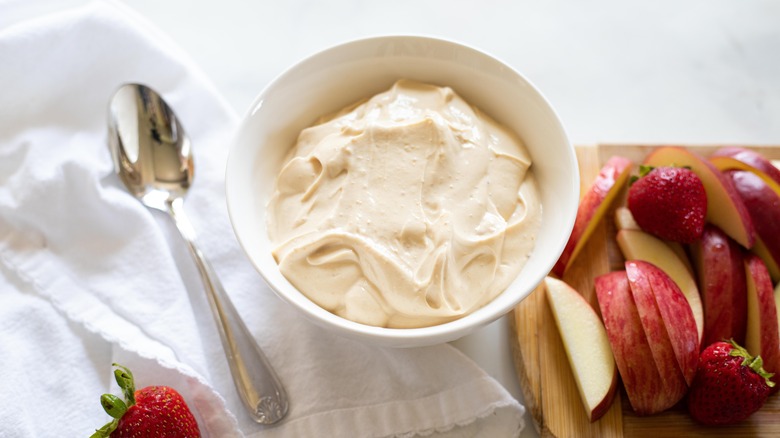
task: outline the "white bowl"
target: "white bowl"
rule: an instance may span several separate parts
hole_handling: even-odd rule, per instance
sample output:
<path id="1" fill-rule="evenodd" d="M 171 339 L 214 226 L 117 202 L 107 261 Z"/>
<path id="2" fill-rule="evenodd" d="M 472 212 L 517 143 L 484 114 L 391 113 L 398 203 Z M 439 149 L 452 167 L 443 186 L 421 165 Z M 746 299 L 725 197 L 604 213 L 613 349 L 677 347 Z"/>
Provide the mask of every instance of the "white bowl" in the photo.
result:
<path id="1" fill-rule="evenodd" d="M 255 100 L 243 120 L 231 149 L 226 172 L 226 193 L 229 212 L 234 231 L 246 254 L 273 291 L 311 320 L 339 334 L 383 346 L 406 347 L 429 345 L 455 340 L 495 320 L 508 312 L 532 291 L 551 269 L 562 251 L 573 225 L 579 198 L 579 175 L 575 153 L 555 112 L 537 89 L 518 72 L 487 54 L 454 42 L 415 36 L 387 36 L 352 41 L 320 52 L 298 63 L 273 81 Z M 529 150 L 540 189 L 543 209 L 543 222 L 532 254 L 520 273 L 507 289 L 488 304 L 469 315 L 448 323 L 423 328 L 403 329 L 382 328 L 355 323 L 324 310 L 296 289 L 280 272 L 273 258 L 266 228 L 266 206 L 285 155 L 294 144 L 300 131 L 309 126 L 319 117 L 387 89 L 400 77 L 450 87 L 467 101 L 517 133 Z"/>

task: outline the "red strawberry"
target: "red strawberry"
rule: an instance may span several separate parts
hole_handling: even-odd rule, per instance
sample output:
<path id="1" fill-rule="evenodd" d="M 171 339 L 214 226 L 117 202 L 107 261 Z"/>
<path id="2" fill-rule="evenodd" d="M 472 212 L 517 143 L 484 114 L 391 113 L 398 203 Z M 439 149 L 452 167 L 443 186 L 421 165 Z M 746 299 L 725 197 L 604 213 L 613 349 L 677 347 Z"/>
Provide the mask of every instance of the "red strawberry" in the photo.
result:
<path id="1" fill-rule="evenodd" d="M 114 372 L 116 380 L 123 392 L 126 403 L 116 396 L 111 394 L 104 394 L 101 398 L 101 403 L 108 414 L 112 416 L 113 420 L 94 433 L 90 438 L 132 438 L 149 437 L 172 438 L 191 438 L 200 437 L 199 429 L 196 421 L 181 395 L 175 389 L 165 386 L 149 386 L 136 391 L 132 374 L 127 368 L 117 364 L 112 364 L 118 368 Z"/>
<path id="2" fill-rule="evenodd" d="M 660 167 L 656 168 L 641 166 L 641 177 L 632 184 L 628 193 L 628 207 L 637 223 L 642 229 L 662 239 L 685 243 L 692 243 L 700 238 L 703 232 L 707 207 L 706 193 L 701 179 L 690 169 L 675 167 Z"/>
<path id="3" fill-rule="evenodd" d="M 736 423 L 745 419 L 762 407 L 775 383 L 769 379 L 773 374 L 765 372 L 760 355 L 754 358 L 742 347 L 732 340 L 728 342 L 717 342 L 709 346 L 701 353 L 696 376 L 688 394 L 688 410 L 693 419 L 706 425 L 723 425 Z"/>

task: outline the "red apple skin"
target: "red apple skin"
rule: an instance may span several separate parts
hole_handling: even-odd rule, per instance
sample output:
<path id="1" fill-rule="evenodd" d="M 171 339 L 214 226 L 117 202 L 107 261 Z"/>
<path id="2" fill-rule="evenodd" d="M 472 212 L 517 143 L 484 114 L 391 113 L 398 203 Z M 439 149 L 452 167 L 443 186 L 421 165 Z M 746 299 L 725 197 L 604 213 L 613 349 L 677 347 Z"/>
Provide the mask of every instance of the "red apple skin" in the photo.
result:
<path id="1" fill-rule="evenodd" d="M 766 267 L 761 259 L 757 255 L 749 254 L 745 260 L 745 267 L 748 278 L 748 289 L 755 288 L 755 296 L 757 300 L 757 315 L 749 314 L 751 320 L 750 324 L 757 324 L 758 332 L 757 340 L 758 346 L 753 343 L 749 334 L 749 328 L 745 346 L 751 354 L 762 356 L 764 369 L 768 372 L 777 374 L 780 370 L 780 329 L 778 325 L 778 317 L 773 286 Z M 779 389 L 777 385 L 773 389 L 773 393 Z M 777 382 L 777 376 L 772 379 Z"/>
<path id="2" fill-rule="evenodd" d="M 654 166 L 689 166 L 701 178 L 708 198 L 706 220 L 718 226 L 737 242 L 746 248 L 752 248 L 755 238 L 755 230 L 749 214 L 742 200 L 734 187 L 733 182 L 710 162 L 693 152 L 680 147 L 662 147 L 656 149 L 646 157 L 644 164 Z"/>
<path id="3" fill-rule="evenodd" d="M 747 290 L 743 254 L 739 245 L 714 225 L 708 224 L 700 240 L 689 247 L 695 266 L 704 309 L 704 335 L 700 348 L 705 348 L 715 342 L 732 338 L 743 346 L 747 321 Z"/>
<path id="4" fill-rule="evenodd" d="M 725 174 L 732 180 L 752 219 L 758 236 L 762 241 L 776 263 L 780 262 L 780 196 L 757 175 L 748 171 L 726 171 Z"/>
<path id="5" fill-rule="evenodd" d="M 606 212 L 616 195 L 625 184 L 633 164 L 632 160 L 619 156 L 612 156 L 601 169 L 593 184 L 581 200 L 571 235 L 561 255 L 553 268 L 552 272 L 560 278 L 578 254 L 600 219 Z"/>
<path id="6" fill-rule="evenodd" d="M 723 157 L 728 158 L 732 158 L 745 164 L 761 172 L 779 184 L 780 184 L 780 170 L 776 167 L 767 159 L 759 153 L 755 151 L 738 147 L 724 147 L 714 152 L 710 158 L 714 162 Z M 718 168 L 723 169 L 722 167 L 716 165 Z"/>
<path id="7" fill-rule="evenodd" d="M 676 401 L 681 400 L 687 391 L 688 386 L 676 356 L 673 344 L 655 297 L 651 278 L 645 265 L 650 265 L 645 262 L 635 261 L 626 261 L 625 266 L 631 292 L 639 314 L 641 323 L 650 346 L 656 366 L 662 378 L 665 392 Z"/>
<path id="8" fill-rule="evenodd" d="M 700 345 L 696 323 L 692 310 L 685 296 L 679 287 L 668 274 L 653 264 L 645 262 L 635 262 L 635 266 L 647 276 L 657 305 L 673 349 L 678 364 L 688 386 L 692 384 L 697 369 Z"/>
<path id="9" fill-rule="evenodd" d="M 638 310 L 631 293 L 626 271 L 615 271 L 595 278 L 595 289 L 599 306 L 617 366 L 632 408 L 639 415 L 649 415 L 664 411 L 675 404 L 678 400 L 667 391 L 662 377 L 655 363 L 649 342 L 642 325 Z"/>

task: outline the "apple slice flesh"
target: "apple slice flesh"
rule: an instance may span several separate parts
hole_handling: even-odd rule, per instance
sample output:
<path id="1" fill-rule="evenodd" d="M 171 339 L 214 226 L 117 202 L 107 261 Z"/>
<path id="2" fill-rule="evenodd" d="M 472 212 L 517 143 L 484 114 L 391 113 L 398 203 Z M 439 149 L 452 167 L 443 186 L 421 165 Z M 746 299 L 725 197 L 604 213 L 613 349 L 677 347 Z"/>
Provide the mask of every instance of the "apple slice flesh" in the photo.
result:
<path id="1" fill-rule="evenodd" d="M 748 306 L 747 311 L 748 319 L 745 346 L 752 355 L 760 355 L 763 360 L 764 369 L 769 373 L 780 373 L 780 326 L 778 322 L 777 306 L 773 288 L 767 269 L 759 257 L 751 254 L 746 257 L 745 265 L 747 280 L 747 298 Z"/>
<path id="2" fill-rule="evenodd" d="M 775 307 L 776 313 L 780 312 L 780 284 L 777 284 L 777 285 L 774 290 L 774 297 Z M 780 333 L 780 314 L 778 314 L 778 333 Z M 775 377 L 774 381 L 778 383 L 778 377 Z M 777 388 L 777 384 L 776 387 L 774 388 Z"/>
<path id="3" fill-rule="evenodd" d="M 620 230 L 617 235 L 617 242 L 626 260 L 639 260 L 648 262 L 658 267 L 670 277 L 682 292 L 691 310 L 695 323 L 697 338 L 697 343 L 701 341 L 704 331 L 704 314 L 702 302 L 697 284 L 687 265 L 681 261 L 677 254 L 663 241 L 645 232 L 637 230 Z"/>
<path id="4" fill-rule="evenodd" d="M 735 159 L 756 169 L 764 173 L 773 180 L 780 183 L 780 171 L 772 160 L 765 158 L 759 151 L 738 147 L 731 146 L 721 148 L 712 154 L 711 159 L 726 157 Z"/>
<path id="5" fill-rule="evenodd" d="M 615 223 L 618 230 L 635 230 L 642 231 L 641 227 L 636 222 L 627 206 L 620 206 L 615 211 Z M 681 243 L 663 240 L 664 244 L 666 245 L 675 253 L 691 274 L 693 273 L 693 268 L 685 249 Z"/>
<path id="6" fill-rule="evenodd" d="M 604 164 L 594 182 L 581 200 L 571 235 L 559 259 L 553 268 L 552 272 L 559 277 L 563 276 L 565 272 L 582 249 L 585 243 L 618 194 L 624 186 L 633 164 L 632 160 L 619 156 L 613 156 Z"/>
<path id="7" fill-rule="evenodd" d="M 754 254 L 758 255 L 764 262 L 770 274 L 773 283 L 777 283 L 780 282 L 780 267 L 774 258 L 766 245 L 760 237 L 756 235 L 756 239 L 754 246 L 751 250 Z"/>
<path id="8" fill-rule="evenodd" d="M 548 276 L 544 281 L 547 299 L 553 314 L 586 412 L 591 422 L 596 421 L 609 410 L 617 389 L 617 368 L 604 325 L 594 310 L 581 294 L 562 281 Z"/>
<path id="9" fill-rule="evenodd" d="M 650 153 L 646 158 L 644 164 L 658 167 L 663 166 L 688 166 L 697 174 L 702 181 L 707 197 L 707 207 L 706 220 L 716 225 L 744 247 L 751 248 L 754 243 L 754 229 L 752 221 L 744 204 L 730 180 L 711 163 L 698 155 L 686 149 L 677 147 L 661 147 Z"/>
<path id="10" fill-rule="evenodd" d="M 618 230 L 641 230 L 641 228 L 634 219 L 633 215 L 629 209 L 625 206 L 620 206 L 615 209 L 615 223 Z"/>
<path id="11" fill-rule="evenodd" d="M 625 271 L 615 271 L 595 278 L 595 289 L 599 306 L 616 363 L 632 409 L 639 415 L 651 415 L 669 408 L 677 402 L 665 389 L 662 376 L 655 364 L 650 345 L 644 331 L 637 307 L 632 296 L 627 276 Z"/>
<path id="12" fill-rule="evenodd" d="M 640 261 L 627 261 L 625 264 L 631 292 L 638 311 L 643 328 L 649 342 L 655 363 L 663 379 L 665 390 L 678 400 L 684 396 L 688 388 L 688 384 L 675 352 L 674 344 L 660 310 L 653 289 L 651 276 L 645 266 L 650 264 Z"/>

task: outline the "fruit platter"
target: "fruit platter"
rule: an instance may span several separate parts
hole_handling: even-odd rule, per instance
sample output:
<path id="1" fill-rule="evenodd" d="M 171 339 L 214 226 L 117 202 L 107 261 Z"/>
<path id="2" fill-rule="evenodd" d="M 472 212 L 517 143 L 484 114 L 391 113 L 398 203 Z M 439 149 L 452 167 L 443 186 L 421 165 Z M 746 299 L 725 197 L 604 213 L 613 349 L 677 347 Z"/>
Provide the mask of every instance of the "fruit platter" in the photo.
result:
<path id="1" fill-rule="evenodd" d="M 570 240 L 548 278 L 516 307 L 510 321 L 513 356 L 525 403 L 542 437 L 780 436 L 780 339 L 775 287 L 780 279 L 780 171 L 775 167 L 780 159 L 780 147 L 600 145 L 577 147 L 581 178 L 581 202 Z"/>

